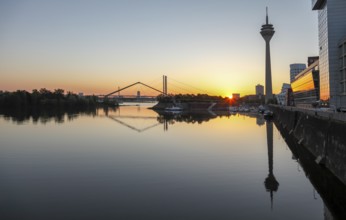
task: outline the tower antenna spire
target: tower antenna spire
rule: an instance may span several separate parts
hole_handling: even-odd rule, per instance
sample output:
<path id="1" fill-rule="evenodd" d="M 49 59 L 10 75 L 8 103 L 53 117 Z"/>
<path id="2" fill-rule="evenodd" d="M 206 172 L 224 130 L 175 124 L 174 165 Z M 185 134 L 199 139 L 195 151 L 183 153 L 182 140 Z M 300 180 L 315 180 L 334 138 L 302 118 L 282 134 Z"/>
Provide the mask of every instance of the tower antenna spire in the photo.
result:
<path id="1" fill-rule="evenodd" d="M 269 22 L 268 15 L 268 7 L 266 7 L 266 24 L 270 23 Z"/>

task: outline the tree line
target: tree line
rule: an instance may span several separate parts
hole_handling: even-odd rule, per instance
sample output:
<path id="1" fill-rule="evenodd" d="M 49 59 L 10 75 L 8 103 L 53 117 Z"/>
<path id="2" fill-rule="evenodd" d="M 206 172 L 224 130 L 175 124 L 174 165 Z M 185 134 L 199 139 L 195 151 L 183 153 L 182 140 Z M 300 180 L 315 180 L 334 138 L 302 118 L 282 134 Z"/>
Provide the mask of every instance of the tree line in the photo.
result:
<path id="1" fill-rule="evenodd" d="M 66 108 L 72 108 L 79 107 L 77 108 L 95 107 L 97 104 L 97 96 L 80 96 L 72 92 L 66 92 L 62 89 L 55 89 L 53 92 L 45 88 L 39 90 L 35 89 L 30 92 L 23 90 L 18 90 L 13 92 L 5 91 L 0 91 L 0 108 L 17 108 L 36 107 L 53 108 L 57 107 Z"/>

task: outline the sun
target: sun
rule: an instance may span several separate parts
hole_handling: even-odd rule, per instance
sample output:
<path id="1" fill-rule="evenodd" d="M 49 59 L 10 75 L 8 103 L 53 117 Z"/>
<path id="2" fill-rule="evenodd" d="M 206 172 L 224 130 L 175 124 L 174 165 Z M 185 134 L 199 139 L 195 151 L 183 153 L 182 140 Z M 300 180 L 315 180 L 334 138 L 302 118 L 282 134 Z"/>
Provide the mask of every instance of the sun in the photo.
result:
<path id="1" fill-rule="evenodd" d="M 233 95 L 231 95 L 227 96 L 231 99 L 233 98 Z"/>

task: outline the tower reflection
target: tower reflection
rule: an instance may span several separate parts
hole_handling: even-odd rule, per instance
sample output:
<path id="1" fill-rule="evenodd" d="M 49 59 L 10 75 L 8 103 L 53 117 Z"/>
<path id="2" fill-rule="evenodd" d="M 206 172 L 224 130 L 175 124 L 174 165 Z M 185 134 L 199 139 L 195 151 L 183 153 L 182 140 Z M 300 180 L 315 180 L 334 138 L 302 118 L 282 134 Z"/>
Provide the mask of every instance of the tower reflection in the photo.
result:
<path id="1" fill-rule="evenodd" d="M 275 179 L 275 177 L 273 173 L 273 122 L 269 121 L 266 121 L 267 144 L 268 150 L 268 159 L 269 173 L 267 177 L 264 182 L 265 187 L 268 193 L 269 192 L 270 192 L 271 208 L 272 210 L 273 208 L 273 193 L 277 191 L 279 186 L 279 182 Z"/>

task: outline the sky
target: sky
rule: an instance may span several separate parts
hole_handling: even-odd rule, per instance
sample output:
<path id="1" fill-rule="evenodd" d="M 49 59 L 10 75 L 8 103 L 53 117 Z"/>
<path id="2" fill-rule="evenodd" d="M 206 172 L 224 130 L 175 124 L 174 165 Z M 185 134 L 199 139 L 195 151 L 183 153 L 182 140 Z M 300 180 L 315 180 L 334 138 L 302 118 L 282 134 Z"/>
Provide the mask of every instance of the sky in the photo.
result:
<path id="1" fill-rule="evenodd" d="M 162 90 L 162 75 L 168 75 L 168 93 L 177 93 L 206 92 L 213 95 L 230 96 L 233 92 L 243 95 L 255 93 L 255 85 L 265 83 L 265 43 L 259 32 L 261 27 L 265 22 L 265 7 L 269 6 L 269 20 L 274 26 L 276 32 L 271 41 L 273 92 L 278 94 L 283 83 L 289 83 L 289 64 L 294 63 L 307 63 L 307 56 L 318 56 L 318 36 L 317 13 L 311 10 L 311 0 L 291 0 L 287 1 L 269 0 L 252 0 L 246 1 L 224 0 L 71 0 L 0 0 L 0 90 L 14 91 L 18 89 L 30 91 L 34 89 L 44 88 L 51 89 L 61 88 L 66 91 L 81 92 L 85 94 L 105 94 L 139 81 Z M 140 90 L 149 95 L 149 90 L 137 87 L 127 93 L 131 93 Z"/>

